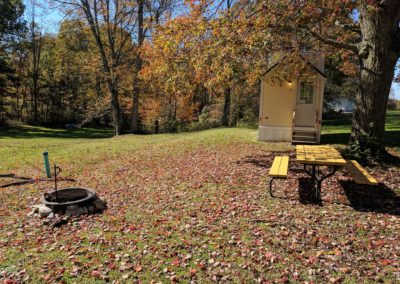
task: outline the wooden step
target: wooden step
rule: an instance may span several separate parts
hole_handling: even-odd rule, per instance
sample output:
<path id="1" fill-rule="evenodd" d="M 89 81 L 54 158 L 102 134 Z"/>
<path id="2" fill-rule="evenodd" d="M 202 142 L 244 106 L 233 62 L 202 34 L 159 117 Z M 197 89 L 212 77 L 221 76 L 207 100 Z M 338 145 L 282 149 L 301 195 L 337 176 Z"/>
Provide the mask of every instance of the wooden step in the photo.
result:
<path id="1" fill-rule="evenodd" d="M 296 140 L 292 140 L 292 144 L 317 144 L 317 141 L 306 141 Z"/>
<path id="2" fill-rule="evenodd" d="M 300 138 L 305 138 L 306 140 L 309 139 L 315 140 L 316 138 L 316 136 L 299 135 L 294 134 L 292 134 L 292 137 L 295 138 L 302 139 Z"/>
<path id="3" fill-rule="evenodd" d="M 302 127 L 294 126 L 292 132 L 292 143 L 295 144 L 317 144 L 317 129 L 310 127 Z"/>
<path id="4" fill-rule="evenodd" d="M 317 132 L 317 129 L 312 127 L 304 127 L 294 126 L 293 129 L 293 131 L 302 131 L 313 132 Z"/>

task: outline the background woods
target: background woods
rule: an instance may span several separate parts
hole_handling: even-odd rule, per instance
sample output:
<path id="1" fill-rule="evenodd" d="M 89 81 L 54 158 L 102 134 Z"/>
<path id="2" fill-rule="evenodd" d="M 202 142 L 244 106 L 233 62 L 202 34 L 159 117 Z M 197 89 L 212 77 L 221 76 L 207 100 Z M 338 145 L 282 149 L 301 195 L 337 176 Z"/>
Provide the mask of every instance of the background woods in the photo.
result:
<path id="1" fill-rule="evenodd" d="M 39 6 L 34 0 L 30 1 L 22 18 L 24 7 L 20 0 L 2 1 L 1 44 L 0 111 L 2 120 L 14 119 L 32 123 L 47 124 L 112 125 L 116 135 L 128 132 L 169 132 L 218 126 L 231 126 L 241 124 L 256 124 L 258 115 L 259 80 L 278 51 L 290 52 L 290 57 L 306 50 L 324 51 L 328 77 L 326 97 L 328 101 L 340 96 L 355 98 L 356 106 L 353 121 L 353 143 L 367 132 L 379 150 L 384 146 L 383 136 L 385 113 L 389 98 L 390 88 L 399 54 L 399 29 L 400 7 L 398 1 L 340 1 L 295 1 L 291 0 L 271 1 L 222 0 L 218 1 L 140 0 L 52 0 L 53 6 L 65 15 L 56 32 L 48 33 L 44 32 Z M 291 68 L 302 70 L 300 65 Z M 284 80 L 283 75 L 275 80 Z"/>

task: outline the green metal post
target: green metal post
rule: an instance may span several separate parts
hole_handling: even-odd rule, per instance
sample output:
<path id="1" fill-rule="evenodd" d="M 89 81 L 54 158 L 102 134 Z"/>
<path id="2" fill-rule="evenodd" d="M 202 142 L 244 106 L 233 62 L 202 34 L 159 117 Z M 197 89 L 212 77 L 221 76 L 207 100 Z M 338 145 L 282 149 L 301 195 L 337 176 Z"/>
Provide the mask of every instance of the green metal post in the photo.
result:
<path id="1" fill-rule="evenodd" d="M 51 174 L 50 164 L 49 159 L 48 152 L 44 152 L 43 154 L 44 160 L 44 164 L 46 172 L 47 178 L 51 178 L 52 177 Z"/>

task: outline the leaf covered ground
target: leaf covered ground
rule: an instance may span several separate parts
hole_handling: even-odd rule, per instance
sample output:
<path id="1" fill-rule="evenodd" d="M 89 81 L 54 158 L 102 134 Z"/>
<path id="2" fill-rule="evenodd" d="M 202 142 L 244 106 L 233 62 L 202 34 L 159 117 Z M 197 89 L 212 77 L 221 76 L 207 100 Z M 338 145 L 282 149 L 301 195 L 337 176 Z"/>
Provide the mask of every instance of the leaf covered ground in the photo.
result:
<path id="1" fill-rule="evenodd" d="M 341 283 L 380 282 L 393 283 L 400 280 L 400 169 L 392 164 L 373 165 L 367 169 L 382 183 L 376 188 L 355 185 L 344 170 L 324 182 L 322 192 L 323 206 L 314 205 L 310 196 L 310 184 L 300 165 L 295 163 L 294 149 L 287 143 L 256 143 L 256 131 L 245 129 L 219 129 L 195 133 L 94 139 L 78 138 L 70 139 L 49 137 L 35 140 L 24 138 L 0 139 L 3 153 L 1 185 L 20 180 L 16 177 L 35 178 L 38 182 L 0 188 L 0 279 L 8 283 L 19 282 L 114 283 L 187 282 L 201 283 L 214 282 L 235 282 L 284 283 L 288 282 Z M 60 182 L 63 187 L 80 185 L 94 189 L 108 204 L 108 209 L 102 214 L 78 217 L 57 229 L 44 226 L 39 218 L 27 216 L 31 205 L 39 203 L 41 194 L 53 187 L 52 183 L 38 180 L 43 176 L 40 153 L 49 149 L 51 161 L 59 163 L 63 170 L 61 175 L 76 180 Z M 275 155 L 288 154 L 291 158 L 288 181 L 276 181 L 275 191 L 276 198 L 269 198 L 267 173 Z M 24 153 L 24 161 L 13 157 L 20 157 Z"/>

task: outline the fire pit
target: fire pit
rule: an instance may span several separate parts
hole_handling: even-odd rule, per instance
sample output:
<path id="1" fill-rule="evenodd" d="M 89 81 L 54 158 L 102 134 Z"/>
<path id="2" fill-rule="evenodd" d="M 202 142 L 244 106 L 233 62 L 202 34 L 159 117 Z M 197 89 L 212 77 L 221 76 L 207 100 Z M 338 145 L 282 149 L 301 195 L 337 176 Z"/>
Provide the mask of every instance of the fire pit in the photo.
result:
<path id="1" fill-rule="evenodd" d="M 52 213 L 63 215 L 68 215 L 77 216 L 87 214 L 102 212 L 106 207 L 106 203 L 102 200 L 98 198 L 95 192 L 89 189 L 83 188 L 66 188 L 62 189 L 56 190 L 46 193 L 44 193 L 42 197 L 42 201 L 45 208 L 51 209 L 49 215 Z M 39 208 L 39 212 L 41 216 L 46 215 L 50 210 L 43 212 L 42 208 Z"/>
<path id="2" fill-rule="evenodd" d="M 82 206 L 88 205 L 90 203 L 96 198 L 96 193 L 90 189 L 82 188 L 65 188 L 63 189 L 55 190 L 48 193 L 44 193 L 42 197 L 42 201 L 47 207 L 51 208 L 55 211 L 66 209 L 66 207 L 73 205 Z"/>
<path id="3" fill-rule="evenodd" d="M 87 214 L 99 213 L 106 209 L 106 202 L 100 199 L 93 190 L 85 188 L 76 187 L 57 189 L 57 176 L 62 170 L 54 164 L 54 190 L 43 194 L 41 198 L 42 204 L 36 205 L 33 206 L 33 210 L 28 214 L 29 216 L 38 215 L 42 218 L 52 219 L 57 218 L 61 215 L 73 216 L 77 216 Z M 51 173 L 48 158 L 48 152 L 44 152 L 45 167 L 48 178 L 51 178 Z"/>

